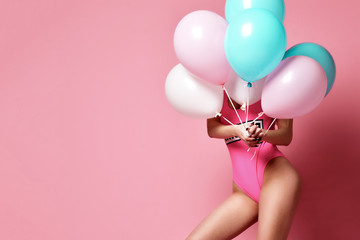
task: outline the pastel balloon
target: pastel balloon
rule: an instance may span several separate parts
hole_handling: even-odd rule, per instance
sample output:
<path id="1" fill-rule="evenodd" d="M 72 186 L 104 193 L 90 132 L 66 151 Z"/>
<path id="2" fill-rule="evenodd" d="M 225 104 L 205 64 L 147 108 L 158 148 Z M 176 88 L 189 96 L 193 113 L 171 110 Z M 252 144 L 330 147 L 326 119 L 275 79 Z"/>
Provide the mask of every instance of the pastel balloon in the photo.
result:
<path id="1" fill-rule="evenodd" d="M 229 23 L 245 10 L 251 8 L 260 8 L 265 9 L 272 12 L 275 15 L 283 22 L 284 21 L 285 11 L 284 1 L 282 0 L 227 0 L 226 2 L 225 9 L 225 13 L 226 19 Z"/>
<path id="2" fill-rule="evenodd" d="M 167 99 L 174 109 L 183 114 L 191 117 L 204 118 L 209 118 L 214 117 L 217 113 L 221 111 L 223 102 L 223 91 L 221 86 L 214 85 L 193 76 L 180 64 L 177 64 L 170 72 L 167 77 L 165 85 L 165 91 Z"/>
<path id="3" fill-rule="evenodd" d="M 323 68 L 326 74 L 327 78 L 327 88 L 326 93 L 326 97 L 332 88 L 335 80 L 336 70 L 335 63 L 333 58 L 331 54 L 323 47 L 318 44 L 314 43 L 301 43 L 294 46 L 285 52 L 284 58 L 285 58 L 293 56 L 301 55 L 309 57 L 317 61 Z"/>
<path id="4" fill-rule="evenodd" d="M 226 31 L 228 25 L 225 19 L 215 13 L 204 10 L 199 10 L 186 15 L 179 23 L 176 28 L 174 36 L 174 44 L 175 52 L 181 64 L 196 76 L 216 85 L 221 85 L 227 81 L 231 74 L 232 70 L 226 58 L 224 48 L 224 39 Z"/>
<path id="5" fill-rule="evenodd" d="M 275 70 L 270 74 L 266 78 L 262 94 L 262 108 L 266 115 L 275 118 L 281 118 L 285 119 L 298 117 L 307 114 L 316 108 L 322 100 L 326 92 L 326 87 L 327 83 L 326 79 L 326 75 L 323 69 L 319 63 L 311 58 L 304 56 L 293 56 L 283 60 Z"/>
<path id="6" fill-rule="evenodd" d="M 257 102 L 261 99 L 262 91 L 265 80 L 265 78 L 259 80 L 251 84 L 253 86 L 249 87 L 248 86 L 248 82 L 245 81 L 238 76 L 234 74 L 234 76 L 230 78 L 226 84 L 224 85 L 226 90 L 227 90 L 231 98 L 241 105 L 245 103 L 249 100 L 249 105 L 253 104 Z"/>
<path id="7" fill-rule="evenodd" d="M 225 51 L 228 61 L 235 72 L 244 80 L 248 82 L 254 82 L 264 77 L 274 70 L 283 58 L 286 48 L 286 33 L 283 25 L 277 17 L 269 11 L 262 9 L 249 9 L 244 11 L 229 24 L 225 37 Z"/>

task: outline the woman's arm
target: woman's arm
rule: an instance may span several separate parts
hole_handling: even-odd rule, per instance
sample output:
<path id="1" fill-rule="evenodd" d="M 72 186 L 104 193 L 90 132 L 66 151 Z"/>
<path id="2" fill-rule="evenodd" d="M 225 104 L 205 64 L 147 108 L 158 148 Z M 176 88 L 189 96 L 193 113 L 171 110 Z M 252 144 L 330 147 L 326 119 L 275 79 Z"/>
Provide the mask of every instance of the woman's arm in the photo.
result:
<path id="1" fill-rule="evenodd" d="M 225 125 L 220 122 L 220 117 L 216 117 L 207 120 L 207 129 L 209 137 L 214 138 L 219 138 L 223 139 L 232 137 L 236 136 L 242 139 L 249 147 L 254 147 L 259 143 L 255 139 L 259 137 L 264 141 L 277 145 L 284 145 L 286 146 L 290 144 L 292 139 L 292 133 L 293 119 L 277 119 L 276 123 L 278 128 L 275 130 L 270 130 L 264 135 L 267 129 L 261 129 L 254 125 L 250 127 L 248 131 L 250 136 L 246 135 L 241 125 Z"/>
<path id="2" fill-rule="evenodd" d="M 223 139 L 232 137 L 237 136 L 237 134 L 236 130 L 233 125 L 224 125 L 220 122 L 220 118 L 218 117 L 213 118 L 207 119 L 207 130 L 209 137 L 214 138 L 219 138 Z"/>
<path id="3" fill-rule="evenodd" d="M 262 140 L 277 145 L 283 145 L 287 146 L 291 143 L 293 134 L 293 119 L 278 119 L 276 120 L 278 129 L 274 130 L 269 130 L 264 137 L 264 133 L 266 132 L 266 129 L 262 129 L 262 133 L 259 134 L 259 137 L 262 137 Z"/>

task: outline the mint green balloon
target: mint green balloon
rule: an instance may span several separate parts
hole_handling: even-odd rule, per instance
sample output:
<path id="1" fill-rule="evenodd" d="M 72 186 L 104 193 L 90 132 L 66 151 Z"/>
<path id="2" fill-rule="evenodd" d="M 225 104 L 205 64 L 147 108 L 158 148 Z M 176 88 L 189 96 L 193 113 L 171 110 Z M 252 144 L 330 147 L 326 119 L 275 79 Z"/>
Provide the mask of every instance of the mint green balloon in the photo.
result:
<path id="1" fill-rule="evenodd" d="M 228 0 L 226 1 L 225 10 L 225 14 L 227 22 L 229 23 L 246 9 L 255 8 L 261 8 L 267 10 L 268 10 L 277 16 L 282 22 L 284 21 L 285 11 L 284 1 L 282 0 Z"/>
<path id="2" fill-rule="evenodd" d="M 329 93 L 335 81 L 336 69 L 334 60 L 330 53 L 323 47 L 318 44 L 309 42 L 307 43 L 301 43 L 296 45 L 289 49 L 285 52 L 284 59 L 288 57 L 300 55 L 309 57 L 315 60 L 321 65 L 325 72 L 327 77 L 327 90 L 325 96 Z"/>
<path id="3" fill-rule="evenodd" d="M 228 61 L 235 72 L 244 80 L 248 82 L 254 82 L 264 77 L 274 70 L 283 58 L 286 48 L 286 33 L 282 22 L 273 14 L 268 10 L 254 8 L 246 10 L 229 23 L 225 37 L 224 46 L 225 44 L 225 53 Z"/>

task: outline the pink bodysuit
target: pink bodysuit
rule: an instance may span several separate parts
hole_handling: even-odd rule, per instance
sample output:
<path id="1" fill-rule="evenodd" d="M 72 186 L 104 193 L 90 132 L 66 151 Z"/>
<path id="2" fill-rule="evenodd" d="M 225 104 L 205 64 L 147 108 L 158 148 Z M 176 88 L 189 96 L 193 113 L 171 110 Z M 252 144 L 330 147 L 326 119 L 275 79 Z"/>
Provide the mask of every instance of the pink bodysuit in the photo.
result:
<path id="1" fill-rule="evenodd" d="M 250 152 L 246 152 L 249 148 L 239 137 L 232 137 L 234 138 L 225 139 L 231 158 L 233 169 L 233 181 L 248 195 L 257 202 L 259 201 L 260 190 L 262 185 L 265 167 L 269 160 L 279 156 L 284 156 L 275 145 L 263 141 L 262 146 L 250 148 Z M 224 117 L 234 124 L 241 124 L 233 108 L 228 106 L 229 100 L 225 93 L 223 108 L 221 112 L 222 116 L 220 120 L 222 124 L 229 125 L 229 123 L 222 117 Z M 258 102 L 249 106 L 248 121 L 249 122 L 258 117 L 258 113 L 262 112 L 261 101 Z M 263 129 L 267 129 L 273 120 L 273 119 L 264 114 L 254 122 L 257 126 Z M 246 115 L 244 110 L 236 109 L 243 123 L 246 121 Z M 274 129 L 274 124 L 273 126 L 269 129 Z M 256 155 L 254 154 L 257 149 Z"/>

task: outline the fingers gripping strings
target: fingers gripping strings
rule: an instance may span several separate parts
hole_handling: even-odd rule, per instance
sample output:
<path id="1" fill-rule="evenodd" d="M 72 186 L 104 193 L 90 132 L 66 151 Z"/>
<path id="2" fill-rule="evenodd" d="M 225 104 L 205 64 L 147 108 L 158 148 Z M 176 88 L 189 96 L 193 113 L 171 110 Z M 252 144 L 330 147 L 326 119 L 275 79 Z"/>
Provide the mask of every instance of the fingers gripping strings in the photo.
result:
<path id="1" fill-rule="evenodd" d="M 276 118 L 274 118 L 272 122 L 267 129 L 264 134 L 264 136 L 265 136 L 276 120 Z M 255 156 L 257 152 L 257 150 L 259 150 L 259 153 L 261 149 L 264 144 L 265 143 L 261 143 L 260 147 L 259 148 L 259 149 L 256 149 L 253 156 L 252 157 L 251 159 L 252 161 Z M 249 148 L 247 151 L 248 151 L 251 149 Z"/>

